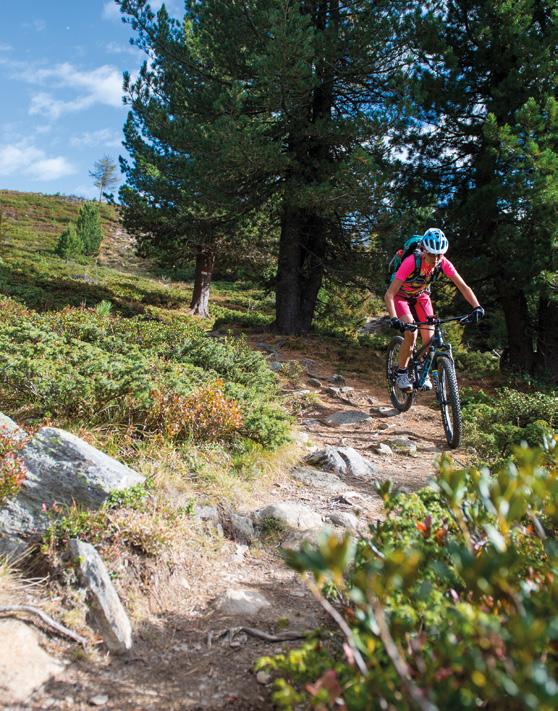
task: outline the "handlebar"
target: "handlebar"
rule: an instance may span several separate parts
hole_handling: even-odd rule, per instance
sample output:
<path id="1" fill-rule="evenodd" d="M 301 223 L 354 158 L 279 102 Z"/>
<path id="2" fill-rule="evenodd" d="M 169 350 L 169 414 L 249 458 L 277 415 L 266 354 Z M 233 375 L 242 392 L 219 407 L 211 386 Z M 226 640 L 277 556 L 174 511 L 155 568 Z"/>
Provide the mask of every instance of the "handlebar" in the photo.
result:
<path id="1" fill-rule="evenodd" d="M 423 322 L 417 322 L 405 324 L 401 330 L 404 331 L 415 331 L 420 326 L 438 326 L 445 323 L 456 321 L 463 325 L 471 323 L 469 320 L 469 314 L 463 316 L 449 317 L 445 318 L 427 317 L 427 320 Z"/>

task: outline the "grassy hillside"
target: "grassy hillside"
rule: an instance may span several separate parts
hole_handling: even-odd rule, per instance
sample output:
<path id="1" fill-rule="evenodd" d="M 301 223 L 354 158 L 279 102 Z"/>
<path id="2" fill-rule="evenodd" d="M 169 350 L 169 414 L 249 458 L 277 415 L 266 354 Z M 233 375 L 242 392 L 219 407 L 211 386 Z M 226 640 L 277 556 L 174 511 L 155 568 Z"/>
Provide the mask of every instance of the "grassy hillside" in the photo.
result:
<path id="1" fill-rule="evenodd" d="M 70 221 L 76 221 L 81 203 L 67 198 L 0 191 L 0 294 L 0 409 L 30 430 L 47 422 L 75 432 L 148 476 L 148 488 L 100 514 L 64 510 L 53 516 L 53 527 L 48 541 L 50 551 L 70 531 L 95 540 L 100 546 L 112 542 L 115 516 L 119 517 L 118 530 L 128 529 L 128 539 L 149 555 L 172 541 L 172 531 L 189 522 L 195 501 L 248 497 L 255 477 L 261 477 L 289 455 L 290 419 L 282 407 L 277 382 L 262 356 L 248 347 L 241 337 L 207 335 L 214 324 L 189 317 L 190 284 L 172 281 L 149 269 L 150 265 L 134 255 L 132 242 L 119 227 L 115 207 L 101 205 L 104 243 L 98 258 L 63 259 L 54 254 L 58 236 Z M 235 286 L 216 286 L 217 299 L 227 303 L 214 308 L 216 318 L 250 317 L 257 296 L 252 289 Z M 270 304 L 262 302 L 255 318 L 265 322 Z"/>

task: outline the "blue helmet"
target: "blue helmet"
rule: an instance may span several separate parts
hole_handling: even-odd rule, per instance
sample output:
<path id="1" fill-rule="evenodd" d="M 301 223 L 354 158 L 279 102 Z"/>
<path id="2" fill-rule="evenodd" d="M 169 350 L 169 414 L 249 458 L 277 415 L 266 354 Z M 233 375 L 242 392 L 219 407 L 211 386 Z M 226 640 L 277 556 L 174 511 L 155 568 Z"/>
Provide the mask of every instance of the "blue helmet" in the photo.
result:
<path id="1" fill-rule="evenodd" d="M 447 239 L 443 231 L 437 228 L 428 228 L 423 236 L 422 243 L 425 250 L 431 254 L 439 255 L 440 254 L 444 254 L 448 250 L 449 244 Z"/>

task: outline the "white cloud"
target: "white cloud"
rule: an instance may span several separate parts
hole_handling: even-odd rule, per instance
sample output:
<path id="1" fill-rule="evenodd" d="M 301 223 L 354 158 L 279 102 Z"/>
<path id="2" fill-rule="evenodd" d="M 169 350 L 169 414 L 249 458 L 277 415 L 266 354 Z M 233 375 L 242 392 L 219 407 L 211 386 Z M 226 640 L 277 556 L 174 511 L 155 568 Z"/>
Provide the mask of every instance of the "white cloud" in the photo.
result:
<path id="1" fill-rule="evenodd" d="M 86 132 L 79 135 L 75 136 L 70 139 L 70 145 L 75 148 L 98 146 L 104 146 L 108 148 L 120 148 L 122 143 L 122 138 L 120 133 L 110 129 L 106 128 L 90 132 Z"/>
<path id="2" fill-rule="evenodd" d="M 51 92 L 42 91 L 32 96 L 29 112 L 32 115 L 43 115 L 55 120 L 63 114 L 74 112 L 89 108 L 95 104 L 102 104 L 119 108 L 122 104 L 122 76 L 120 71 L 113 66 L 105 65 L 89 71 L 79 69 L 68 63 L 62 63 L 49 68 L 39 68 L 29 65 L 17 70 L 16 77 L 28 83 L 46 86 L 50 84 L 53 89 L 72 89 L 81 93 L 75 98 L 67 100 L 55 98 Z"/>
<path id="3" fill-rule="evenodd" d="M 63 156 L 50 157 L 41 149 L 22 141 L 15 144 L 0 145 L 0 176 L 5 177 L 17 174 L 22 174 L 38 181 L 49 181 L 76 173 L 75 167 Z"/>
<path id="4" fill-rule="evenodd" d="M 104 48 L 107 53 L 116 55 L 127 54 L 137 57 L 143 54 L 143 51 L 132 45 L 121 44 L 117 42 L 112 41 L 107 43 Z"/>
<path id="5" fill-rule="evenodd" d="M 102 14 L 103 19 L 114 21 L 118 20 L 121 16 L 120 9 L 114 2 L 114 0 L 110 0 L 104 4 Z"/>
<path id="6" fill-rule="evenodd" d="M 0 42 L 0 52 L 8 52 L 12 50 L 12 47 L 6 43 Z"/>

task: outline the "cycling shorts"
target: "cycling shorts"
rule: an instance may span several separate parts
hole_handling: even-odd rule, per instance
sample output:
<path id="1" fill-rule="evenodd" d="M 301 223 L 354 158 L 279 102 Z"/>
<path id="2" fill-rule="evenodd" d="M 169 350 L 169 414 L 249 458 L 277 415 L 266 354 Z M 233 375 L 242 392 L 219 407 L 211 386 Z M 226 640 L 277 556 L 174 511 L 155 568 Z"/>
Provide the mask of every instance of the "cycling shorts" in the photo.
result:
<path id="1" fill-rule="evenodd" d="M 407 299 L 397 294 L 394 298 L 394 302 L 397 318 L 414 321 L 426 321 L 427 317 L 434 315 L 430 294 L 424 293 L 413 299 Z"/>

